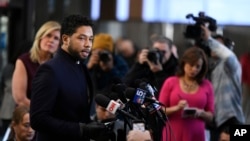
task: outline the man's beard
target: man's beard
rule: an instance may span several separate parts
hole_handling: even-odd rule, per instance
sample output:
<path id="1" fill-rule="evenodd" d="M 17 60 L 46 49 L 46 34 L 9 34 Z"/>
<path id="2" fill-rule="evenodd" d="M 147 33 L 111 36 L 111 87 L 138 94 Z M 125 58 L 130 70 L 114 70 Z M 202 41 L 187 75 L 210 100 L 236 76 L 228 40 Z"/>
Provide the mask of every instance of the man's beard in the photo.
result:
<path id="1" fill-rule="evenodd" d="M 78 51 L 74 50 L 70 45 L 68 48 L 68 51 L 72 57 L 78 60 L 83 61 L 85 60 L 85 58 L 81 58 L 81 56 L 80 56 Z"/>

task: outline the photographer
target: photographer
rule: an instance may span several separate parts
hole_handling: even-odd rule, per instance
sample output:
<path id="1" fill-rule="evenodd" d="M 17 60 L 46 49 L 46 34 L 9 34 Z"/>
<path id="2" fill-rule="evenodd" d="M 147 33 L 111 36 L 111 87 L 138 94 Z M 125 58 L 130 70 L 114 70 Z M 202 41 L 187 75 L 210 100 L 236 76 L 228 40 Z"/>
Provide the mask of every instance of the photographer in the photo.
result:
<path id="1" fill-rule="evenodd" d="M 177 69 L 178 60 L 177 59 L 172 53 L 171 49 L 172 45 L 172 41 L 169 39 L 165 37 L 160 35 L 157 35 L 151 38 L 152 42 L 152 48 L 150 49 L 142 49 L 140 53 L 139 54 L 138 60 L 132 67 L 129 71 L 127 75 L 125 76 L 124 81 L 128 86 L 133 87 L 138 87 L 135 80 L 139 79 L 143 79 L 149 82 L 151 85 L 156 87 L 159 91 L 165 79 L 169 77 L 174 75 Z M 161 139 L 161 134 L 162 128 L 164 125 L 160 122 L 159 121 L 155 115 L 156 114 L 152 114 L 148 115 L 148 120 L 150 127 L 153 131 L 152 135 L 154 141 L 160 141 Z M 156 92 L 154 97 L 158 98 L 158 93 Z"/>
<path id="2" fill-rule="evenodd" d="M 210 70 L 210 79 L 213 85 L 214 90 L 215 94 L 215 117 L 216 129 L 211 132 L 212 137 L 211 140 L 218 140 L 218 136 L 224 128 L 228 128 L 230 125 L 239 124 L 244 124 L 245 121 L 241 105 L 242 96 L 241 83 L 241 66 L 236 55 L 227 47 L 223 44 L 216 40 L 211 37 L 211 31 L 205 26 L 201 25 L 203 32 L 202 36 L 202 40 L 206 42 L 210 51 L 210 57 L 216 60 L 215 66 L 212 67 L 212 70 Z"/>
<path id="3" fill-rule="evenodd" d="M 87 61 L 87 67 L 91 75 L 94 85 L 95 93 L 107 93 L 109 92 L 112 85 L 112 84 L 119 83 L 128 71 L 128 66 L 124 59 L 117 55 L 114 55 L 113 50 L 114 52 L 114 45 L 113 40 L 111 35 L 104 33 L 100 33 L 94 36 L 93 47 L 91 53 L 91 54 Z M 92 115 L 94 112 L 94 105 L 92 105 Z"/>
<path id="4" fill-rule="evenodd" d="M 175 74 L 177 67 L 178 61 L 176 57 L 173 54 L 171 50 L 173 44 L 171 40 L 166 37 L 160 35 L 156 35 L 151 39 L 152 41 L 152 48 L 150 49 L 142 49 L 140 53 L 139 54 L 138 60 L 132 67 L 127 74 L 124 79 L 125 83 L 130 86 L 134 86 L 134 80 L 139 79 L 146 79 L 150 84 L 154 86 L 159 90 L 161 87 L 165 79 Z M 156 95 L 156 98 L 158 98 L 158 95 Z"/>

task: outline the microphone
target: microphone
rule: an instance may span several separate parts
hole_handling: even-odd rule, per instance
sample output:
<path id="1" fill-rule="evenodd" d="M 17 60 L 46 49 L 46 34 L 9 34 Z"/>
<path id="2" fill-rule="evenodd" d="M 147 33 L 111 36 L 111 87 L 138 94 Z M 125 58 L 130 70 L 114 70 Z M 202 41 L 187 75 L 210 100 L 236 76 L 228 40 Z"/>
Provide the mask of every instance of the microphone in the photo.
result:
<path id="1" fill-rule="evenodd" d="M 128 100 L 125 95 L 125 91 L 127 87 L 125 84 L 121 83 L 119 84 L 113 85 L 112 90 L 112 91 L 116 91 L 115 92 L 111 92 L 109 97 L 117 102 L 121 104 L 120 110 L 121 109 L 122 109 L 139 118 L 140 119 L 145 119 L 145 115 L 142 110 L 140 106 L 134 104 L 136 103 L 132 102 L 128 101 Z"/>
<path id="2" fill-rule="evenodd" d="M 137 86 L 142 89 L 147 91 L 149 93 L 147 93 L 149 97 L 145 98 L 150 102 L 152 103 L 146 105 L 146 107 L 150 113 L 154 113 L 157 109 L 157 111 L 161 109 L 161 105 L 162 106 L 164 105 L 162 104 L 156 100 L 157 101 L 152 101 L 156 99 L 155 96 L 156 91 L 157 93 L 157 89 L 151 85 L 152 84 L 146 82 L 146 80 L 137 79 L 136 82 Z"/>
<path id="3" fill-rule="evenodd" d="M 117 99 L 120 99 L 123 103 L 127 103 L 128 102 L 126 98 L 124 93 L 127 87 L 126 85 L 122 83 L 118 83 L 118 84 L 113 85 L 111 89 L 111 91 L 116 93 L 117 95 Z"/>
<path id="4" fill-rule="evenodd" d="M 160 105 L 164 105 L 163 104 L 156 100 L 146 96 L 147 92 L 147 91 L 144 90 L 139 88 L 136 89 L 132 88 L 127 88 L 125 92 L 125 96 L 130 99 L 135 103 L 139 104 L 143 104 L 148 102 L 151 104 L 145 104 L 146 108 L 147 108 L 149 113 L 151 114 L 156 113 L 157 117 L 159 117 L 163 124 L 164 122 L 165 124 L 166 118 L 166 117 L 163 111 L 162 110 Z"/>
<path id="5" fill-rule="evenodd" d="M 125 94 L 126 97 L 131 100 L 135 103 L 142 104 L 147 103 L 145 102 L 153 103 L 161 105 L 164 105 L 155 99 L 148 97 L 147 94 L 148 92 L 140 88 L 134 89 L 136 88 L 130 88 L 130 87 L 126 89 Z"/>
<path id="6" fill-rule="evenodd" d="M 147 91 L 148 91 L 149 95 L 150 93 L 152 97 L 155 97 L 155 93 L 157 92 L 157 89 L 154 87 L 149 83 L 148 83 L 145 81 L 138 79 L 135 81 L 137 87 L 138 87 Z"/>
<path id="7" fill-rule="evenodd" d="M 133 120 L 140 120 L 136 118 L 136 117 L 121 109 L 120 108 L 120 104 L 117 102 L 113 100 L 110 100 L 109 98 L 102 94 L 98 94 L 97 96 L 96 94 L 95 101 L 98 105 L 99 105 L 103 107 L 108 111 L 112 113 L 112 114 L 119 113 L 127 117 L 128 117 Z"/>
<path id="8" fill-rule="evenodd" d="M 112 100 L 114 100 L 120 104 L 120 109 L 124 109 L 125 107 L 125 105 L 122 100 L 120 100 L 118 95 L 116 94 L 118 93 L 110 92 L 107 96 Z"/>

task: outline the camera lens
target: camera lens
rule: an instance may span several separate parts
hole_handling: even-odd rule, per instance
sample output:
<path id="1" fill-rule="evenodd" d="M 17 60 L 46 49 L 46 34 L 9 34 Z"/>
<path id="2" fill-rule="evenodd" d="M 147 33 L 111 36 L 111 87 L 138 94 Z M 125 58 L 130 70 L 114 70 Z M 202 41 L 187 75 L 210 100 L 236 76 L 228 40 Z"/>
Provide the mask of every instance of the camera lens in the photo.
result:
<path id="1" fill-rule="evenodd" d="M 157 64 L 158 60 L 159 61 L 161 62 L 162 56 L 163 56 L 160 50 L 156 49 L 153 49 L 149 50 L 147 57 L 149 61 L 153 62 L 153 63 Z"/>
<path id="2" fill-rule="evenodd" d="M 110 61 L 109 53 L 110 54 L 108 51 L 102 51 L 100 52 L 99 53 L 99 57 L 102 62 L 106 63 L 106 62 Z"/>

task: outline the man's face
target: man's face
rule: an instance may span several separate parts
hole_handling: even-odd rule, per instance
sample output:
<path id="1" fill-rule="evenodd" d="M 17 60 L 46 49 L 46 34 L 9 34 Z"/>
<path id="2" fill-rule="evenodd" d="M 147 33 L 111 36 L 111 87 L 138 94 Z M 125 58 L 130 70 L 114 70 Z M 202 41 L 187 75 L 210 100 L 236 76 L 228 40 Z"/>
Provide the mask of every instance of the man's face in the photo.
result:
<path id="1" fill-rule="evenodd" d="M 117 49 L 118 53 L 119 53 L 124 57 L 128 58 L 134 55 L 135 50 L 133 45 L 132 41 L 128 40 L 122 40 L 122 42 L 121 40 L 117 46 Z"/>
<path id="2" fill-rule="evenodd" d="M 154 44 L 153 42 L 153 48 L 156 48 L 163 52 L 164 52 L 163 58 L 162 62 L 164 63 L 168 61 L 171 55 L 171 51 L 169 46 L 167 45 L 169 44 L 159 42 L 155 42 Z"/>
<path id="3" fill-rule="evenodd" d="M 65 44 L 68 46 L 67 50 L 70 54 L 76 58 L 81 59 L 81 60 L 86 59 L 89 55 L 92 47 L 93 39 L 93 31 L 91 26 L 82 26 L 78 28 L 75 33 L 72 34 L 72 36 L 65 37 L 68 38 Z"/>

